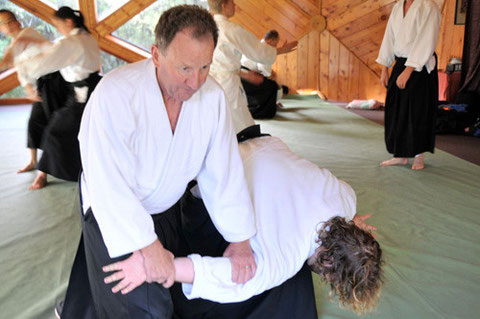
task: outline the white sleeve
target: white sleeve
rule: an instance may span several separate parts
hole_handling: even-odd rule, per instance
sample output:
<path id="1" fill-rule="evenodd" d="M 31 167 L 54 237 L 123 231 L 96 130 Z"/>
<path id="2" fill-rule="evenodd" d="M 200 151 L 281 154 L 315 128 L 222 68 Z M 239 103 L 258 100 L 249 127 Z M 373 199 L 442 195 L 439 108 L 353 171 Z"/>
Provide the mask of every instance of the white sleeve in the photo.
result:
<path id="1" fill-rule="evenodd" d="M 228 242 L 237 242 L 246 240 L 253 236 L 256 232 L 252 202 L 248 190 L 241 158 L 239 153 L 238 146 L 229 110 L 226 106 L 225 96 L 222 91 L 217 102 L 218 112 L 218 119 L 210 141 L 206 156 L 201 169 L 197 177 L 198 184 L 202 198 L 216 228 Z"/>
<path id="2" fill-rule="evenodd" d="M 55 43 L 41 53 L 16 65 L 18 71 L 22 74 L 22 81 L 25 83 L 29 83 L 34 84 L 36 80 L 42 76 L 62 69 L 75 63 L 84 53 L 84 49 L 81 43 L 72 37 L 66 37 Z"/>
<path id="3" fill-rule="evenodd" d="M 264 43 L 257 39 L 255 35 L 246 30 L 242 27 L 234 24 L 234 28 L 232 28 L 232 32 L 228 33 L 229 40 L 241 53 L 251 60 L 258 63 L 267 64 L 273 64 L 276 58 L 277 52 L 276 48 Z"/>
<path id="4" fill-rule="evenodd" d="M 394 49 L 394 41 L 395 41 L 393 29 L 394 17 L 396 5 L 393 9 L 388 21 L 380 49 L 379 54 L 376 60 L 376 62 L 386 67 L 390 68 L 395 60 Z"/>
<path id="5" fill-rule="evenodd" d="M 101 81 L 92 95 L 87 104 L 82 120 L 79 138 L 82 163 L 88 198 L 110 256 L 114 258 L 146 247 L 157 239 L 152 219 L 134 193 L 136 160 L 133 151 L 136 130 L 135 117 L 129 106 L 129 101 L 123 92 L 127 92 L 129 88 L 122 87 L 111 81 L 107 83 Z"/>
<path id="6" fill-rule="evenodd" d="M 236 284 L 231 279 L 231 264 L 229 259 L 225 257 L 202 257 L 196 254 L 187 256 L 192 260 L 194 267 L 194 280 L 193 284 L 182 284 L 182 289 L 184 294 L 189 300 L 197 298 L 201 298 L 217 302 L 223 303 L 240 302 L 248 299 L 257 293 L 250 290 L 251 285 L 250 281 L 255 280 L 255 277 L 245 284 Z"/>
<path id="7" fill-rule="evenodd" d="M 428 7 L 426 12 L 422 15 L 420 24 L 418 25 L 417 36 L 414 41 L 405 66 L 409 66 L 415 68 L 417 72 L 422 70 L 432 56 L 435 50 L 437 44 L 439 31 L 441 24 L 441 13 L 434 3 Z"/>

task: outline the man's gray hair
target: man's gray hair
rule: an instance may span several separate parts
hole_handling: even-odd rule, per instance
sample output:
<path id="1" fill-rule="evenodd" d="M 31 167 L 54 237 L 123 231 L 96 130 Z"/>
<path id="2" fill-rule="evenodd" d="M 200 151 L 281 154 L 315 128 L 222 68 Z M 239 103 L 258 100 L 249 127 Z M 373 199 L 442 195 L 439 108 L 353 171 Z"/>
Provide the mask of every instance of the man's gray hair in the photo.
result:
<path id="1" fill-rule="evenodd" d="M 186 29 L 191 29 L 193 38 L 198 39 L 211 35 L 214 41 L 214 46 L 216 46 L 218 38 L 218 28 L 213 18 L 208 11 L 196 5 L 181 5 L 170 8 L 162 14 L 155 28 L 155 43 L 161 52 L 165 52 L 168 47 L 176 35 L 178 33 Z"/>

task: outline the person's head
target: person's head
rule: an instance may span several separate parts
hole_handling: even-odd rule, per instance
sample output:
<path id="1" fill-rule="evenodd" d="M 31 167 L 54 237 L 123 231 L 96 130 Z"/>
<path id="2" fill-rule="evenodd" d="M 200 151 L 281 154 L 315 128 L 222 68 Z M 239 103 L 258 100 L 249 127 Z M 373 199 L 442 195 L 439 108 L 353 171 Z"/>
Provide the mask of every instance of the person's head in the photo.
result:
<path id="1" fill-rule="evenodd" d="M 271 46 L 276 47 L 279 41 L 279 35 L 277 31 L 275 30 L 269 30 L 264 36 L 263 38 L 264 42 L 265 42 Z"/>
<path id="2" fill-rule="evenodd" d="M 183 101 L 187 100 L 203 85 L 208 75 L 213 56 L 213 52 L 218 40 L 218 29 L 212 16 L 204 9 L 195 5 L 183 5 L 171 8 L 162 14 L 155 29 L 156 40 L 151 49 L 152 58 L 157 70 L 157 78 L 163 93 L 177 100 Z"/>
<path id="3" fill-rule="evenodd" d="M 309 258 L 308 263 L 314 272 L 320 275 L 324 281 L 330 284 L 331 289 L 330 296 L 338 295 L 340 305 L 359 314 L 363 314 L 370 311 L 376 306 L 383 280 L 383 266 L 382 251 L 379 244 L 370 233 L 357 227 L 353 221 L 347 222 L 342 217 L 334 217 L 325 223 L 319 232 L 318 241 L 320 245 L 313 256 Z"/>
<path id="4" fill-rule="evenodd" d="M 235 5 L 234 0 L 208 0 L 208 3 L 210 11 L 214 14 L 220 14 L 224 15 L 228 18 L 233 17 L 235 13 Z"/>
<path id="5" fill-rule="evenodd" d="M 63 6 L 58 9 L 54 14 L 52 19 L 52 23 L 57 29 L 60 33 L 66 36 L 75 28 L 79 28 L 89 32 L 87 28 L 84 23 L 84 18 L 81 12 L 77 10 L 73 10 L 71 7 Z"/>
<path id="6" fill-rule="evenodd" d="M 1 9 L 0 12 L 0 32 L 7 36 L 12 36 L 17 32 L 21 30 L 21 25 L 16 18 L 16 17 L 13 12 L 9 11 L 10 10 Z"/>

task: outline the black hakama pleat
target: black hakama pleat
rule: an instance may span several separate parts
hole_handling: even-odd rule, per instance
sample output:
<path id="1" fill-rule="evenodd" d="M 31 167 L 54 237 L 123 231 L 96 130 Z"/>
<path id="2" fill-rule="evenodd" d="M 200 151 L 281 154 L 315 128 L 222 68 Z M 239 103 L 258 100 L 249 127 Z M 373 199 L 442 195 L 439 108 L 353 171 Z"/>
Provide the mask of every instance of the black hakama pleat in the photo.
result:
<path id="1" fill-rule="evenodd" d="M 30 148 L 40 149 L 44 131 L 48 124 L 54 112 L 65 106 L 69 96 L 72 94 L 70 84 L 64 80 L 59 71 L 43 76 L 37 80 L 37 90 L 43 102 L 33 102 L 31 113 L 28 124 L 28 132 L 27 147 Z"/>
<path id="2" fill-rule="evenodd" d="M 75 101 L 74 85 L 70 83 L 67 91 L 69 95 L 65 102 L 65 105 L 56 109 L 52 114 L 47 126 L 44 131 L 41 146 L 43 153 L 37 167 L 41 171 L 54 176 L 58 178 L 70 181 L 77 181 L 81 166 L 79 143 L 77 138 L 80 127 L 81 118 L 86 103 L 79 103 Z M 89 90 L 88 96 L 91 93 L 100 79 L 99 73 L 92 73 L 89 78 L 81 82 L 79 86 L 88 86 Z M 44 104 L 50 104 L 44 101 Z"/>
<path id="3" fill-rule="evenodd" d="M 406 58 L 397 58 L 396 62 L 389 80 L 387 91 L 385 113 L 385 139 L 387 151 L 395 157 L 413 157 L 424 152 L 434 152 L 435 142 L 435 125 L 438 97 L 438 79 L 437 68 L 428 73 L 425 67 L 419 72 L 413 71 L 407 83 L 405 89 L 399 89 L 396 83 L 398 76 L 402 73 L 405 68 Z"/>
<path id="4" fill-rule="evenodd" d="M 276 102 L 278 87 L 276 82 L 265 77 L 264 76 L 263 81 L 260 85 L 251 84 L 251 83 L 242 79 L 242 84 L 244 89 L 247 96 L 248 103 L 248 107 L 251 114 L 254 119 L 269 119 L 274 117 L 276 113 L 277 109 Z"/>

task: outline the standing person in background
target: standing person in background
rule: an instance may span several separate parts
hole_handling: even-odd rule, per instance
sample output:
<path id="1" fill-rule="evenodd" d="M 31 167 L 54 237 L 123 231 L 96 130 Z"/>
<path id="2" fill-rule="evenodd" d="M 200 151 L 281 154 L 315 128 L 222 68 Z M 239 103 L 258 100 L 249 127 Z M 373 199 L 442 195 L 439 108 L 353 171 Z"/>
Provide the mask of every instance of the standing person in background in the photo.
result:
<path id="1" fill-rule="evenodd" d="M 215 49 L 213 61 L 210 71 L 210 73 L 222 86 L 227 96 L 228 105 L 231 109 L 236 134 L 255 123 L 248 109 L 248 104 L 246 96 L 241 83 L 240 74 L 242 54 L 256 62 L 269 65 L 273 64 L 278 54 L 287 53 L 293 50 L 297 46 L 297 41 L 286 43 L 279 48 L 275 48 L 258 40 L 255 35 L 249 32 L 239 25 L 228 20 L 235 15 L 235 7 L 234 0 L 208 0 L 209 7 L 219 28 L 219 36 L 217 48 Z"/>
<path id="2" fill-rule="evenodd" d="M 30 58 L 37 55 L 43 50 L 49 47 L 51 43 L 35 30 L 29 27 L 23 28 L 21 24 L 13 13 L 7 10 L 0 10 L 0 32 L 13 39 L 5 51 L 0 66 L 0 71 L 13 67 Z M 28 124 L 28 129 L 27 146 L 30 151 L 30 162 L 24 167 L 16 172 L 21 173 L 33 170 L 37 163 L 37 151 L 41 146 L 41 142 L 44 130 L 48 122 L 50 111 L 45 107 L 49 105 L 38 100 L 35 88 L 32 84 L 23 81 L 23 76 L 17 69 L 17 75 L 28 96 L 35 102 L 32 105 L 31 113 Z M 41 78 L 36 82 L 38 88 L 57 87 L 60 95 L 60 99 L 56 98 L 55 101 L 61 101 L 62 91 L 61 83 L 64 82 L 58 72 Z M 51 101 L 50 106 L 54 108 L 59 104 L 64 104 Z M 56 94 L 51 94 L 50 98 L 56 97 Z M 44 93 L 43 98 L 47 99 Z"/>
<path id="3" fill-rule="evenodd" d="M 43 153 L 38 165 L 39 172 L 30 189 L 39 189 L 45 187 L 47 182 L 47 174 L 69 181 L 76 181 L 81 168 L 79 145 L 77 138 L 81 119 L 86 101 L 100 79 L 99 72 L 101 63 L 99 46 L 96 41 L 89 32 L 85 25 L 83 16 L 80 12 L 67 7 L 62 7 L 57 10 L 52 18 L 52 23 L 64 37 L 40 54 L 23 61 L 17 65 L 18 72 L 23 75 L 23 82 L 33 85 L 38 78 L 58 70 L 67 83 L 67 98 L 64 106 L 54 112 L 45 129 L 42 144 Z"/>
<path id="4" fill-rule="evenodd" d="M 441 13 L 435 2 L 431 0 L 400 0 L 392 9 L 378 57 L 376 62 L 382 65 L 381 82 L 387 89 L 387 93 L 385 105 L 385 140 L 388 152 L 393 154 L 393 158 L 382 162 L 381 166 L 404 165 L 409 164 L 409 158 L 414 157 L 412 169 L 417 170 L 424 168 L 424 157 L 423 153 L 428 151 L 433 153 L 435 144 L 435 119 L 438 97 L 438 87 L 437 58 L 435 52 L 441 20 Z M 396 63 L 389 78 L 388 70 L 395 60 Z"/>

